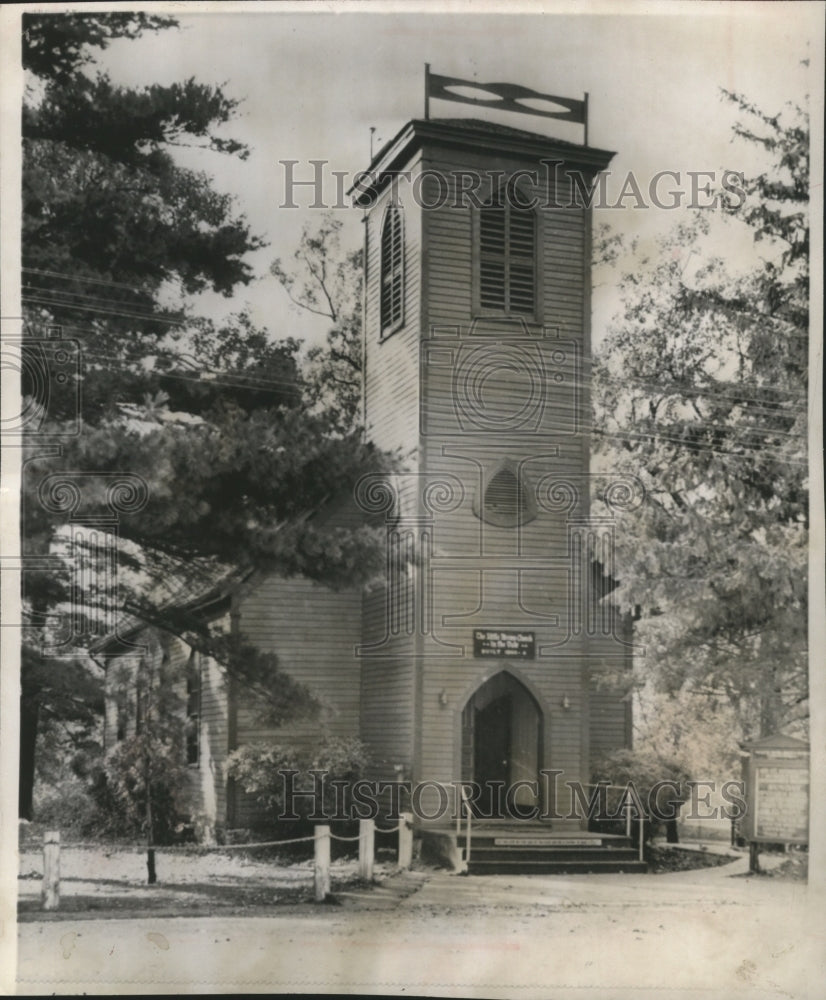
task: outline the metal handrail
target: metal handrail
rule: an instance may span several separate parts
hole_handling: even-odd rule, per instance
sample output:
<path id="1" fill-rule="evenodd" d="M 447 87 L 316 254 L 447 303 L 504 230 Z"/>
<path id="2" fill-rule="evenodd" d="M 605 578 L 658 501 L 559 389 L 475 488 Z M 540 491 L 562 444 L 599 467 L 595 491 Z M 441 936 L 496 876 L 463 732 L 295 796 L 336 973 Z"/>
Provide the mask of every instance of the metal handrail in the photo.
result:
<path id="1" fill-rule="evenodd" d="M 465 862 L 466 868 L 469 864 L 471 853 L 471 831 L 472 813 L 463 782 L 459 784 L 462 801 L 466 814 L 466 829 Z"/>
<path id="2" fill-rule="evenodd" d="M 643 848 L 644 834 L 644 822 L 647 817 L 643 809 L 640 813 L 638 818 L 639 826 L 639 833 L 638 856 L 641 863 L 644 859 L 644 852 Z M 628 785 L 621 786 L 612 784 L 609 782 L 585 782 L 581 783 L 586 787 L 601 787 L 610 790 L 627 791 Z M 630 840 L 631 834 L 631 802 L 629 801 L 624 808 L 626 823 L 626 835 Z"/>

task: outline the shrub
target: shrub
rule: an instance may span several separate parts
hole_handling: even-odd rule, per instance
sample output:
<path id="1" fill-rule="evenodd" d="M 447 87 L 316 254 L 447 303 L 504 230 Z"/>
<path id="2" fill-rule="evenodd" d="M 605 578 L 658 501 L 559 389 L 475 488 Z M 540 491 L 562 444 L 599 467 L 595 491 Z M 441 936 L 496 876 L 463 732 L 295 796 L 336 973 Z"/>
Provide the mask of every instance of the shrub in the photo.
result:
<path id="1" fill-rule="evenodd" d="M 649 803 L 656 806 L 657 811 L 662 817 L 673 811 L 674 817 L 665 822 L 675 833 L 679 805 L 673 808 L 669 803 L 687 801 L 690 776 L 684 767 L 676 760 L 664 758 L 647 748 L 639 749 L 620 749 L 604 755 L 596 761 L 593 767 L 591 781 L 596 782 L 605 781 L 617 786 L 625 787 L 632 783 L 642 805 L 648 814 Z M 602 832 L 625 833 L 625 818 L 614 820 L 598 819 L 591 827 Z M 648 815 L 643 825 L 643 839 L 648 842 L 659 829 L 662 819 Z M 659 789 L 652 803 L 652 791 L 655 785 L 663 781 L 672 781 L 681 789 L 678 795 L 671 786 Z M 608 794 L 609 814 L 615 810 L 623 793 L 617 791 Z M 636 815 L 632 812 L 633 821 L 633 836 L 637 837 L 638 824 Z"/>
<path id="2" fill-rule="evenodd" d="M 120 742 L 105 755 L 103 766 L 93 779 L 93 793 L 106 832 L 116 835 L 150 835 L 153 842 L 161 844 L 174 841 L 176 830 L 186 813 L 185 804 L 179 800 L 183 793 L 185 769 L 181 763 L 180 747 L 142 734 Z M 151 808 L 151 831 L 149 827 L 148 795 Z"/>
<path id="3" fill-rule="evenodd" d="M 58 786 L 35 785 L 34 798 L 34 814 L 38 825 L 50 830 L 58 830 L 64 835 L 83 836 L 93 831 L 96 825 L 97 805 L 86 783 L 75 777 L 68 777 Z"/>
<path id="4" fill-rule="evenodd" d="M 314 785 L 310 770 L 325 771 L 322 781 L 323 808 L 331 814 L 343 804 L 345 809 L 349 809 L 349 786 L 361 777 L 369 760 L 366 746 L 356 738 L 327 737 L 311 750 L 301 750 L 289 745 L 256 743 L 244 746 L 230 753 L 227 764 L 227 774 L 258 802 L 274 820 L 285 811 L 285 788 L 284 771 L 297 771 L 294 785 L 296 789 L 313 790 Z M 306 796 L 297 796 L 292 804 L 298 816 L 306 817 L 314 808 L 313 800 Z M 343 803 L 337 803 L 333 782 L 346 782 Z"/>

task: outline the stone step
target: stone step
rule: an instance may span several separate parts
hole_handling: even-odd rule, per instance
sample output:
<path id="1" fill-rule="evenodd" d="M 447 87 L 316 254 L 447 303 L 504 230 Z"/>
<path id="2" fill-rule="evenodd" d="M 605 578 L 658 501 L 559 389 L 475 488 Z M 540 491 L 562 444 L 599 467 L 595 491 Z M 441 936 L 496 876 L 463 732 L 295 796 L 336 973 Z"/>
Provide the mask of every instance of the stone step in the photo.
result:
<path id="1" fill-rule="evenodd" d="M 590 861 L 625 862 L 638 860 L 638 853 L 635 849 L 627 847 L 605 848 L 564 848 L 531 846 L 527 847 L 504 847 L 486 846 L 472 841 L 471 850 L 471 861 L 519 861 L 523 860 L 536 861 L 542 860 L 563 862 Z"/>
<path id="2" fill-rule="evenodd" d="M 473 855 L 468 865 L 468 875 L 514 874 L 555 874 L 646 873 L 648 864 L 635 860 L 562 860 L 552 859 L 528 860 L 524 859 L 502 860 L 481 860 Z"/>
<path id="3" fill-rule="evenodd" d="M 482 835 L 472 831 L 470 840 L 473 847 L 482 847 L 514 849 L 535 848 L 541 850 L 551 849 L 563 851 L 576 850 L 611 850 L 635 848 L 634 840 L 617 836 L 609 838 L 589 837 L 554 837 L 546 835 L 513 835 L 505 832 L 492 835 Z M 458 845 L 464 847 L 467 842 L 466 836 L 462 835 L 457 838 Z"/>

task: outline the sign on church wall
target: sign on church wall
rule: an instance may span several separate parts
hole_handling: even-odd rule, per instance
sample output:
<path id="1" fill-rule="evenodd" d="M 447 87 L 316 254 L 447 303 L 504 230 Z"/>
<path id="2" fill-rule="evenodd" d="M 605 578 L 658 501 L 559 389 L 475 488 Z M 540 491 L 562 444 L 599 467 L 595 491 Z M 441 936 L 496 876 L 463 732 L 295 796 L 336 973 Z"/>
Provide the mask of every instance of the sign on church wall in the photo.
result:
<path id="1" fill-rule="evenodd" d="M 509 631 L 497 629 L 475 629 L 473 635 L 474 657 L 481 657 L 535 659 L 535 633 L 523 631 Z"/>

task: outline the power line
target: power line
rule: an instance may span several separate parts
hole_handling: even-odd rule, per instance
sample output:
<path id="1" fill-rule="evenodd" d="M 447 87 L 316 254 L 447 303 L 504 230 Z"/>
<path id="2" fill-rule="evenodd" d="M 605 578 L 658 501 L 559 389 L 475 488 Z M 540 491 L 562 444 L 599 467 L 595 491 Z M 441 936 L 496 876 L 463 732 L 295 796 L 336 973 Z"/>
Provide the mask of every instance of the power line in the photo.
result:
<path id="1" fill-rule="evenodd" d="M 23 266 L 21 269 L 24 272 L 59 278 L 66 280 L 85 282 L 127 289 L 138 294 L 150 294 L 145 290 L 123 283 L 67 272 L 60 272 Z"/>
<path id="2" fill-rule="evenodd" d="M 75 290 L 51 287 L 42 287 L 27 281 L 22 285 L 22 295 L 34 294 L 86 300 L 108 306 L 138 306 L 140 303 L 132 303 L 125 297 L 116 298 L 106 297 L 99 293 L 91 294 Z M 145 301 L 151 297 L 142 294 L 141 298 Z"/>
<path id="3" fill-rule="evenodd" d="M 591 423 L 581 424 L 582 429 L 615 440 L 654 440 L 667 441 L 692 450 L 748 459 L 752 456 L 773 457 L 777 461 L 789 464 L 804 466 L 805 462 L 792 460 L 765 449 L 743 446 L 744 451 L 740 452 L 710 447 L 700 442 L 652 431 L 638 433 L 630 432 L 609 432 Z M 244 374 L 236 377 L 244 381 L 227 381 L 233 373 L 204 368 L 199 373 L 215 376 L 208 379 L 167 371 L 154 371 L 158 376 L 203 385 L 225 386 L 229 388 L 255 388 L 272 385 L 294 388 L 301 386 L 299 379 L 280 379 L 276 377 L 260 377 Z M 802 440 L 801 435 L 780 429 L 757 427 L 750 425 L 743 427 L 697 421 L 690 424 L 692 429 L 708 431 L 721 431 L 732 435 L 739 431 L 744 434 L 760 433 L 775 437 L 783 437 L 793 440 Z M 122 365 L 124 359 L 98 352 L 84 352 L 86 356 Z M 164 355 L 170 360 L 179 361 L 179 357 L 172 352 L 166 352 L 161 349 L 154 353 Z M 782 416 L 784 411 L 772 412 L 772 416 Z"/>
<path id="4" fill-rule="evenodd" d="M 139 304 L 104 299 L 94 296 L 86 296 L 81 293 L 49 291 L 32 288 L 24 288 L 21 295 L 23 302 L 47 303 L 50 308 L 57 310 L 69 309 L 82 312 L 94 312 L 114 316 L 143 319 L 150 322 L 157 320 L 166 323 L 185 324 L 189 318 L 184 314 L 162 316 L 161 314 L 140 310 Z M 72 302 L 67 296 L 86 301 Z"/>
<path id="5" fill-rule="evenodd" d="M 23 295 L 22 300 L 48 306 L 72 309 L 82 312 L 93 312 L 126 318 L 166 324 L 172 326 L 178 326 L 187 321 L 185 317 L 177 319 L 166 319 L 155 315 L 135 313 L 130 313 L 95 307 L 83 304 L 75 304 L 41 298 L 27 295 Z"/>
<path id="6" fill-rule="evenodd" d="M 692 450 L 712 454 L 722 455 L 754 461 L 756 457 L 769 459 L 782 464 L 808 468 L 808 462 L 785 457 L 769 449 L 763 449 L 745 448 L 739 452 L 722 449 L 717 449 L 687 441 L 679 438 L 675 438 L 660 434 L 636 434 L 632 433 L 620 434 L 614 434 L 591 428 L 598 436 L 621 441 L 630 440 L 658 440 L 667 441 Z"/>
<path id="7" fill-rule="evenodd" d="M 291 387 L 299 387 L 303 384 L 301 378 L 280 378 L 276 376 L 259 376 L 251 374 L 203 368 L 197 370 L 195 375 L 188 375 L 178 372 L 155 369 L 144 369 L 139 373 L 149 377 L 154 376 L 192 382 L 203 386 L 224 385 L 233 388 L 254 388 L 272 385 Z M 85 357 L 90 357 L 104 362 L 110 361 L 116 364 L 123 364 L 124 359 L 117 356 L 96 352 L 83 352 Z M 171 359 L 178 360 L 174 353 L 166 355 Z M 228 381 L 236 378 L 240 381 Z M 205 375 L 209 378 L 201 377 Z"/>
<path id="8" fill-rule="evenodd" d="M 693 429 L 711 431 L 722 431 L 730 433 L 740 432 L 744 434 L 757 433 L 793 439 L 798 439 L 800 435 L 791 431 L 774 428 L 751 425 L 743 425 L 717 424 L 698 419 L 687 424 Z M 218 383 L 215 376 L 236 377 L 248 380 L 250 385 L 257 383 L 266 384 L 297 385 L 300 381 L 243 373 L 234 373 L 217 369 L 201 368 L 199 372 L 210 376 L 209 384 L 234 384 L 232 383 Z M 180 373 L 165 371 L 157 374 L 168 377 L 205 383 L 205 379 L 193 379 Z M 121 360 L 117 356 L 93 352 L 87 356 L 118 363 Z M 172 361 L 181 361 L 180 357 L 172 352 L 160 350 L 153 353 L 162 355 Z M 589 422 L 584 428 L 602 432 L 599 426 Z M 773 416 L 783 416 L 789 411 L 768 411 Z"/>

